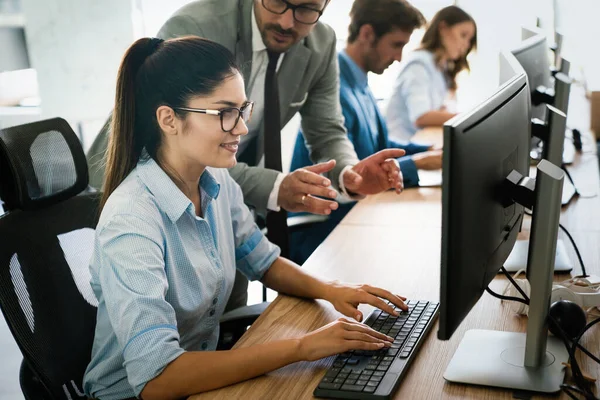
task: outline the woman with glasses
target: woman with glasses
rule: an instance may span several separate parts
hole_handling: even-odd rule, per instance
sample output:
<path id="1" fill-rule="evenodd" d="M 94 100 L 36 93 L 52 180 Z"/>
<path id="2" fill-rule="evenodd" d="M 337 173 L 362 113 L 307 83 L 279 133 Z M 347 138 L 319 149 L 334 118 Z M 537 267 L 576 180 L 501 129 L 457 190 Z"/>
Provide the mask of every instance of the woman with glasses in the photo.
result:
<path id="1" fill-rule="evenodd" d="M 99 302 L 92 356 L 84 377 L 85 394 L 93 398 L 116 399 L 140 397 L 146 399 L 175 399 L 249 379 L 297 361 L 313 360 L 354 349 L 375 350 L 391 345 L 392 339 L 358 323 L 363 318 L 356 305 L 366 302 L 390 313 L 396 313 L 382 298 L 405 310 L 404 298 L 375 287 L 325 282 L 311 276 L 290 261 L 279 257 L 280 250 L 263 236 L 244 203 L 240 188 L 225 170 L 235 164 L 239 138 L 247 133 L 253 105 L 246 97 L 243 79 L 231 53 L 221 45 L 196 37 L 167 40 L 143 38 L 134 43 L 125 54 L 119 72 L 101 210 L 90 267 L 92 287 Z M 219 322 L 232 288 L 236 269 L 251 279 L 259 279 L 268 287 L 291 295 L 329 300 L 346 318 L 341 318 L 311 333 L 292 338 L 234 350 L 216 351 L 219 332 Z"/>
<path id="2" fill-rule="evenodd" d="M 469 14 L 457 6 L 448 6 L 439 11 L 432 19 L 422 39 L 420 48 L 405 57 L 401 64 L 401 69 L 396 81 L 395 87 L 387 109 L 387 122 L 391 138 L 408 143 L 419 129 L 432 126 L 441 126 L 456 114 L 446 108 L 445 103 L 449 95 L 454 95 L 457 87 L 456 76 L 462 71 L 469 68 L 467 57 L 477 44 L 477 31 L 475 22 Z"/>

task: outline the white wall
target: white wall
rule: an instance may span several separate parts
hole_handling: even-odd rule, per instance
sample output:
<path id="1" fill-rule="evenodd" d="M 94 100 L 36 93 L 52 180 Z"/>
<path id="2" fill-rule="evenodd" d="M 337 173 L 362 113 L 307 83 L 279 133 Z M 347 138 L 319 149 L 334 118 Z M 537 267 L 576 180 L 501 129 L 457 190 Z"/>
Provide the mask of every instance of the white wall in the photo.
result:
<path id="1" fill-rule="evenodd" d="M 584 78 L 588 83 L 591 90 L 600 90 L 600 48 L 597 43 L 600 33 L 600 0 L 554 0 L 556 5 L 556 29 L 564 35 L 562 55 L 572 63 L 571 74 L 578 79 Z"/>
<path id="2" fill-rule="evenodd" d="M 26 22 L 26 33 L 31 62 L 37 72 L 42 108 L 42 118 L 60 116 L 74 122 L 105 118 L 114 103 L 114 93 L 119 63 L 127 47 L 131 44 L 133 39 L 132 6 L 130 0 L 23 0 L 23 10 Z"/>
<path id="3" fill-rule="evenodd" d="M 469 58 L 472 71 L 469 79 L 459 80 L 458 100 L 463 110 L 475 105 L 493 93 L 498 86 L 499 65 L 498 54 L 501 50 L 516 46 L 521 40 L 521 26 L 535 27 L 538 16 L 542 23 L 542 27 L 551 33 L 554 21 L 553 0 L 504 0 L 500 1 L 484 0 L 458 0 L 455 2 L 475 19 L 478 29 L 478 50 Z"/>

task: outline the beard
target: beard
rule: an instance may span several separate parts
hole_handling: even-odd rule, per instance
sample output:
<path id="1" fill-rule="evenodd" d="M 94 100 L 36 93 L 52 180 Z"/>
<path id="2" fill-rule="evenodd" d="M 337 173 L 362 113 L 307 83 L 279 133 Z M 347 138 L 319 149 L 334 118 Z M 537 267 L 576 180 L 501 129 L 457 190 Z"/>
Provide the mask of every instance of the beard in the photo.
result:
<path id="1" fill-rule="evenodd" d="M 270 51 L 282 53 L 286 51 L 291 47 L 298 42 L 298 33 L 292 29 L 285 30 L 281 28 L 278 24 L 266 24 L 262 30 L 261 35 L 265 44 Z M 273 40 L 270 41 L 268 35 L 269 32 L 277 33 L 291 40 L 288 44 L 283 44 Z"/>

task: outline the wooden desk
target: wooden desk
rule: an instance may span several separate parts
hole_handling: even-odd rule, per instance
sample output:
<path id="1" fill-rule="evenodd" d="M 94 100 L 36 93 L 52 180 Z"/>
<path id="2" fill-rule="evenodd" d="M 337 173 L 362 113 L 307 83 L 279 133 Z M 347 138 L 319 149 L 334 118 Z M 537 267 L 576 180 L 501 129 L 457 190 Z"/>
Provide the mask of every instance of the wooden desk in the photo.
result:
<path id="1" fill-rule="evenodd" d="M 416 299 L 439 300 L 441 223 L 441 188 L 409 189 L 399 196 L 391 192 L 380 194 L 360 202 L 309 259 L 304 268 L 321 277 L 351 282 L 367 282 Z M 447 383 L 443 378 L 443 373 L 466 330 L 475 328 L 525 332 L 526 318 L 515 315 L 508 306 L 485 293 L 449 341 L 443 342 L 436 339 L 437 326 L 432 330 L 395 395 L 399 399 L 439 399 L 444 398 L 511 399 L 513 393 L 508 390 Z M 235 346 L 244 347 L 280 339 L 296 337 L 322 326 L 340 316 L 328 302 L 304 300 L 280 295 Z M 334 357 L 314 362 L 296 363 L 257 378 L 219 390 L 191 397 L 195 400 L 206 399 L 309 399 Z M 579 247 L 589 273 L 600 274 L 600 197 L 586 199 L 577 199 L 562 211 L 562 222 L 571 232 Z M 597 160 L 592 155 L 586 154 L 577 158 L 571 169 L 578 186 L 589 192 L 600 192 Z M 600 348 L 600 325 L 585 334 L 582 344 L 597 355 Z M 600 381 L 600 368 L 587 358 L 580 358 L 582 369 Z M 499 276 L 490 285 L 495 291 L 502 292 L 507 280 Z M 576 261 L 574 250 L 567 244 L 571 258 Z M 372 308 L 361 305 L 361 310 L 366 315 Z M 557 276 L 555 280 L 565 280 L 566 276 Z M 559 398 L 568 398 L 563 393 Z"/>

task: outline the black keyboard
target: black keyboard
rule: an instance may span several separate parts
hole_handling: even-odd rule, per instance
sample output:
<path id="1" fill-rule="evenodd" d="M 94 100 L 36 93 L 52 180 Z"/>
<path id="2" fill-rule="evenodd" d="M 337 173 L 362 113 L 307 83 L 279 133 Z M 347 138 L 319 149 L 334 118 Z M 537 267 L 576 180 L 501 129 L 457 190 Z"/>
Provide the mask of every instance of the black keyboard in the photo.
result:
<path id="1" fill-rule="evenodd" d="M 313 393 L 317 397 L 347 399 L 386 399 L 390 398 L 399 385 L 401 379 L 408 369 L 411 362 L 415 357 L 418 348 L 433 325 L 439 311 L 439 303 L 435 302 L 409 300 L 407 304 L 410 309 L 406 312 L 396 308 L 400 315 L 396 317 L 380 310 L 376 310 L 370 314 L 365 323 L 369 326 L 378 331 L 395 338 L 394 342 L 391 347 L 375 351 L 366 351 L 356 350 L 338 355 L 333 364 L 329 369 Z"/>

